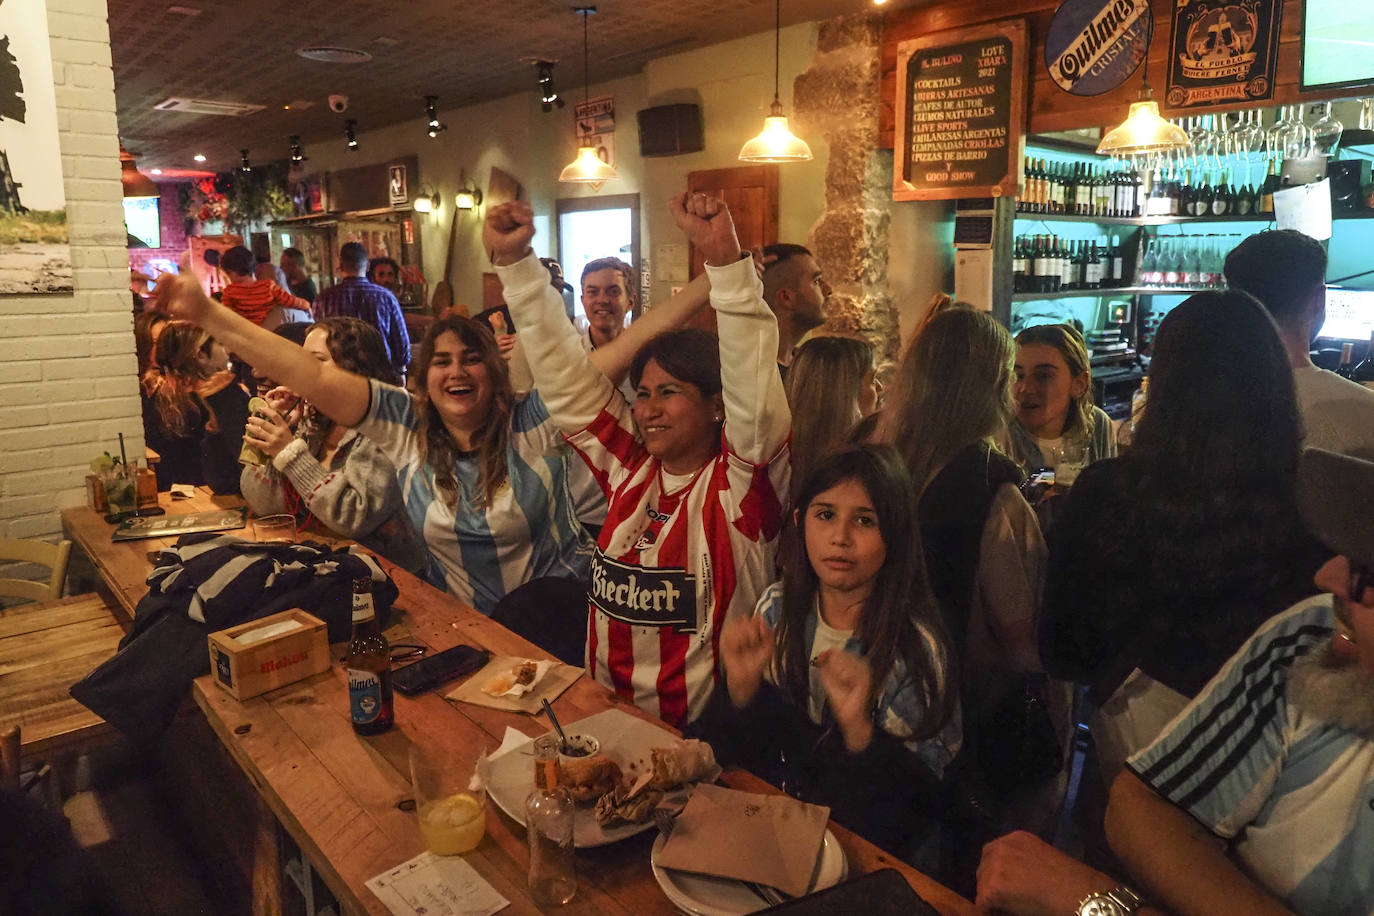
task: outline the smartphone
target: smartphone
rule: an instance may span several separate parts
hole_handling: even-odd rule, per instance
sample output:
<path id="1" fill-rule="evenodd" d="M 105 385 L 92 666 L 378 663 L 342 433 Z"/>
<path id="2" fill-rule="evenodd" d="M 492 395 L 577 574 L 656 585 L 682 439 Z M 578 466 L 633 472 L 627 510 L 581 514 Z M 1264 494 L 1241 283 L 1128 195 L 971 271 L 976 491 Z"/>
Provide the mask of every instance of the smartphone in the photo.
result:
<path id="1" fill-rule="evenodd" d="M 421 693 L 444 682 L 478 670 L 486 664 L 490 656 L 488 651 L 465 645 L 461 645 L 443 651 L 396 670 L 391 679 L 396 690 L 407 696 Z"/>

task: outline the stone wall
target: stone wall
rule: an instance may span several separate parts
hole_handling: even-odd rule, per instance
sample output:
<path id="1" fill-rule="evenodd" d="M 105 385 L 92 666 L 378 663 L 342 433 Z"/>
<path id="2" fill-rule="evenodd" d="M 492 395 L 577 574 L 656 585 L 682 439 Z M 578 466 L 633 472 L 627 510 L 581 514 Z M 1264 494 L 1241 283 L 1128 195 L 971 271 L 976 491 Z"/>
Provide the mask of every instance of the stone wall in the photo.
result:
<path id="1" fill-rule="evenodd" d="M 900 341 L 899 319 L 888 286 L 888 228 L 891 217 L 892 152 L 878 149 L 880 56 L 883 20 L 879 14 L 863 14 L 820 23 L 816 55 L 809 69 L 797 76 L 793 85 L 796 120 L 810 133 L 819 133 L 830 147 L 825 180 L 825 211 L 811 229 L 809 243 L 834 291 L 828 306 L 827 330 L 862 333 L 876 345 L 880 361 L 896 359 Z"/>

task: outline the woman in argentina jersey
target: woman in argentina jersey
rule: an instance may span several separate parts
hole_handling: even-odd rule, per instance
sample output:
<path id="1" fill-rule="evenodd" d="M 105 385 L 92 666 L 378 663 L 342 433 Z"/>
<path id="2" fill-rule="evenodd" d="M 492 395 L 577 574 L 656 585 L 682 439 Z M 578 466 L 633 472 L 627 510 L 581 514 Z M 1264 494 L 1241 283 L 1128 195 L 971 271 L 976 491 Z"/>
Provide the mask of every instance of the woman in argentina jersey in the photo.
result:
<path id="1" fill-rule="evenodd" d="M 671 203 L 674 218 L 693 245 L 704 253 L 720 338 L 685 329 L 656 337 L 636 355 L 629 374 L 638 394 L 632 407 L 585 355 L 544 270 L 530 249 L 533 213 L 527 205 L 514 202 L 491 210 L 484 234 L 550 414 L 591 470 L 611 504 L 592 563 L 587 653 L 589 669 L 598 681 L 665 721 L 679 725 L 699 716 L 717 682 L 719 633 L 727 613 L 748 614 L 774 575 L 773 560 L 790 473 L 788 445 L 790 415 L 776 365 L 777 329 L 750 258 L 741 252 L 729 212 L 721 201 L 683 194 Z"/>
<path id="2" fill-rule="evenodd" d="M 585 469 L 559 437 L 537 392 L 517 398 L 495 337 L 488 325 L 462 318 L 443 319 L 432 325 L 421 347 L 414 377 L 417 393 L 349 373 L 256 326 L 210 300 L 189 275 L 185 282 L 166 283 L 165 300 L 172 312 L 214 332 L 233 352 L 312 403 L 328 418 L 358 430 L 376 442 L 395 466 L 406 512 L 426 544 L 429 580 L 487 614 L 511 591 L 532 579 L 551 576 L 586 581 L 593 545 L 579 521 L 578 507 L 605 500 Z M 595 353 L 598 371 L 623 372 L 635 350 L 657 327 L 653 322 Z M 689 313 L 706 300 L 704 281 L 663 306 L 662 322 L 683 311 Z"/>

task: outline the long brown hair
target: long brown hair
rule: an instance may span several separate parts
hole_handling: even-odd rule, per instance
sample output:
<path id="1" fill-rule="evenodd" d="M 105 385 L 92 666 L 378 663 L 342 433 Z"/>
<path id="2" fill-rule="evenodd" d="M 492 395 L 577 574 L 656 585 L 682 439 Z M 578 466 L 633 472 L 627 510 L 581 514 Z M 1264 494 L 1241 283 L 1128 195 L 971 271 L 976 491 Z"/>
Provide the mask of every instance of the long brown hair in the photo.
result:
<path id="1" fill-rule="evenodd" d="M 416 363 L 414 400 L 418 424 L 419 456 L 433 468 L 436 482 L 445 503 L 456 510 L 461 503 L 462 491 L 453 469 L 461 453 L 429 398 L 427 380 L 438 337 L 447 332 L 455 333 L 464 347 L 480 353 L 493 390 L 492 401 L 486 421 L 476 437 L 479 471 L 478 494 L 472 494 L 473 502 L 488 508 L 508 477 L 506 456 L 515 397 L 505 359 L 501 355 L 493 331 L 484 323 L 457 316 L 437 320 L 431 325 L 422 342 Z"/>
<path id="2" fill-rule="evenodd" d="M 987 312 L 956 306 L 940 312 L 909 345 L 888 393 L 876 435 L 877 440 L 892 444 L 905 460 L 918 495 L 949 459 L 961 449 L 1002 432 L 1013 414 L 1010 381 L 1014 370 L 1015 345 L 1007 330 Z"/>
<path id="3" fill-rule="evenodd" d="M 878 524 L 887 554 L 860 613 L 855 633 L 871 671 L 875 700 L 899 659 L 923 702 L 924 715 L 913 737 L 922 741 L 939 733 L 952 715 L 957 694 L 953 655 L 937 605 L 927 583 L 915 512 L 916 500 L 909 477 L 896 451 L 885 445 L 869 445 L 848 447 L 824 456 L 799 488 L 793 515 L 784 531 L 782 552 L 783 584 L 782 610 L 777 628 L 775 661 L 778 687 L 803 709 L 809 700 L 810 662 L 806 634 L 808 620 L 815 612 L 819 581 L 806 550 L 804 532 L 809 505 L 818 495 L 848 480 L 862 485 L 877 512 Z M 936 644 L 934 650 L 921 635 L 923 628 Z"/>
<path id="4" fill-rule="evenodd" d="M 798 485 L 805 480 L 817 460 L 831 447 L 844 441 L 860 417 L 858 411 L 859 389 L 865 375 L 874 368 L 873 346 L 854 337 L 812 337 L 799 347 L 788 369 L 786 388 L 789 403 L 794 405 L 791 455 L 794 481 Z"/>
<path id="5" fill-rule="evenodd" d="M 214 341 L 209 333 L 188 321 L 172 320 L 165 325 L 154 349 L 155 369 L 160 373 L 161 381 L 154 394 L 155 403 L 160 419 L 170 432 L 178 436 L 188 435 L 196 419 L 204 416 L 207 431 L 218 431 L 218 422 L 213 410 L 198 391 L 201 385 L 213 376 L 199 363 L 199 358 L 208 352 Z"/>

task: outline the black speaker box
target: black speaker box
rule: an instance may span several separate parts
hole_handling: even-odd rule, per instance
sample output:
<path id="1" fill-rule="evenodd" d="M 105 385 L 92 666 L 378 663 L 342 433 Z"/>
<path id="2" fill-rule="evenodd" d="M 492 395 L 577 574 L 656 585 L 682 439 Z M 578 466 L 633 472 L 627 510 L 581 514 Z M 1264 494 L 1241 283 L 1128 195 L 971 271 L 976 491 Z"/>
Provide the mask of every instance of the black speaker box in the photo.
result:
<path id="1" fill-rule="evenodd" d="M 1327 176 L 1330 180 L 1330 190 L 1333 208 L 1341 210 L 1357 209 L 1363 199 L 1362 188 L 1370 182 L 1371 165 L 1369 159 L 1350 160 L 1332 161 L 1328 163 Z"/>
<path id="2" fill-rule="evenodd" d="M 700 151 L 704 149 L 703 123 L 699 105 L 683 103 L 657 106 L 641 110 L 637 113 L 640 143 L 640 154 L 644 157 L 660 157 Z"/>

